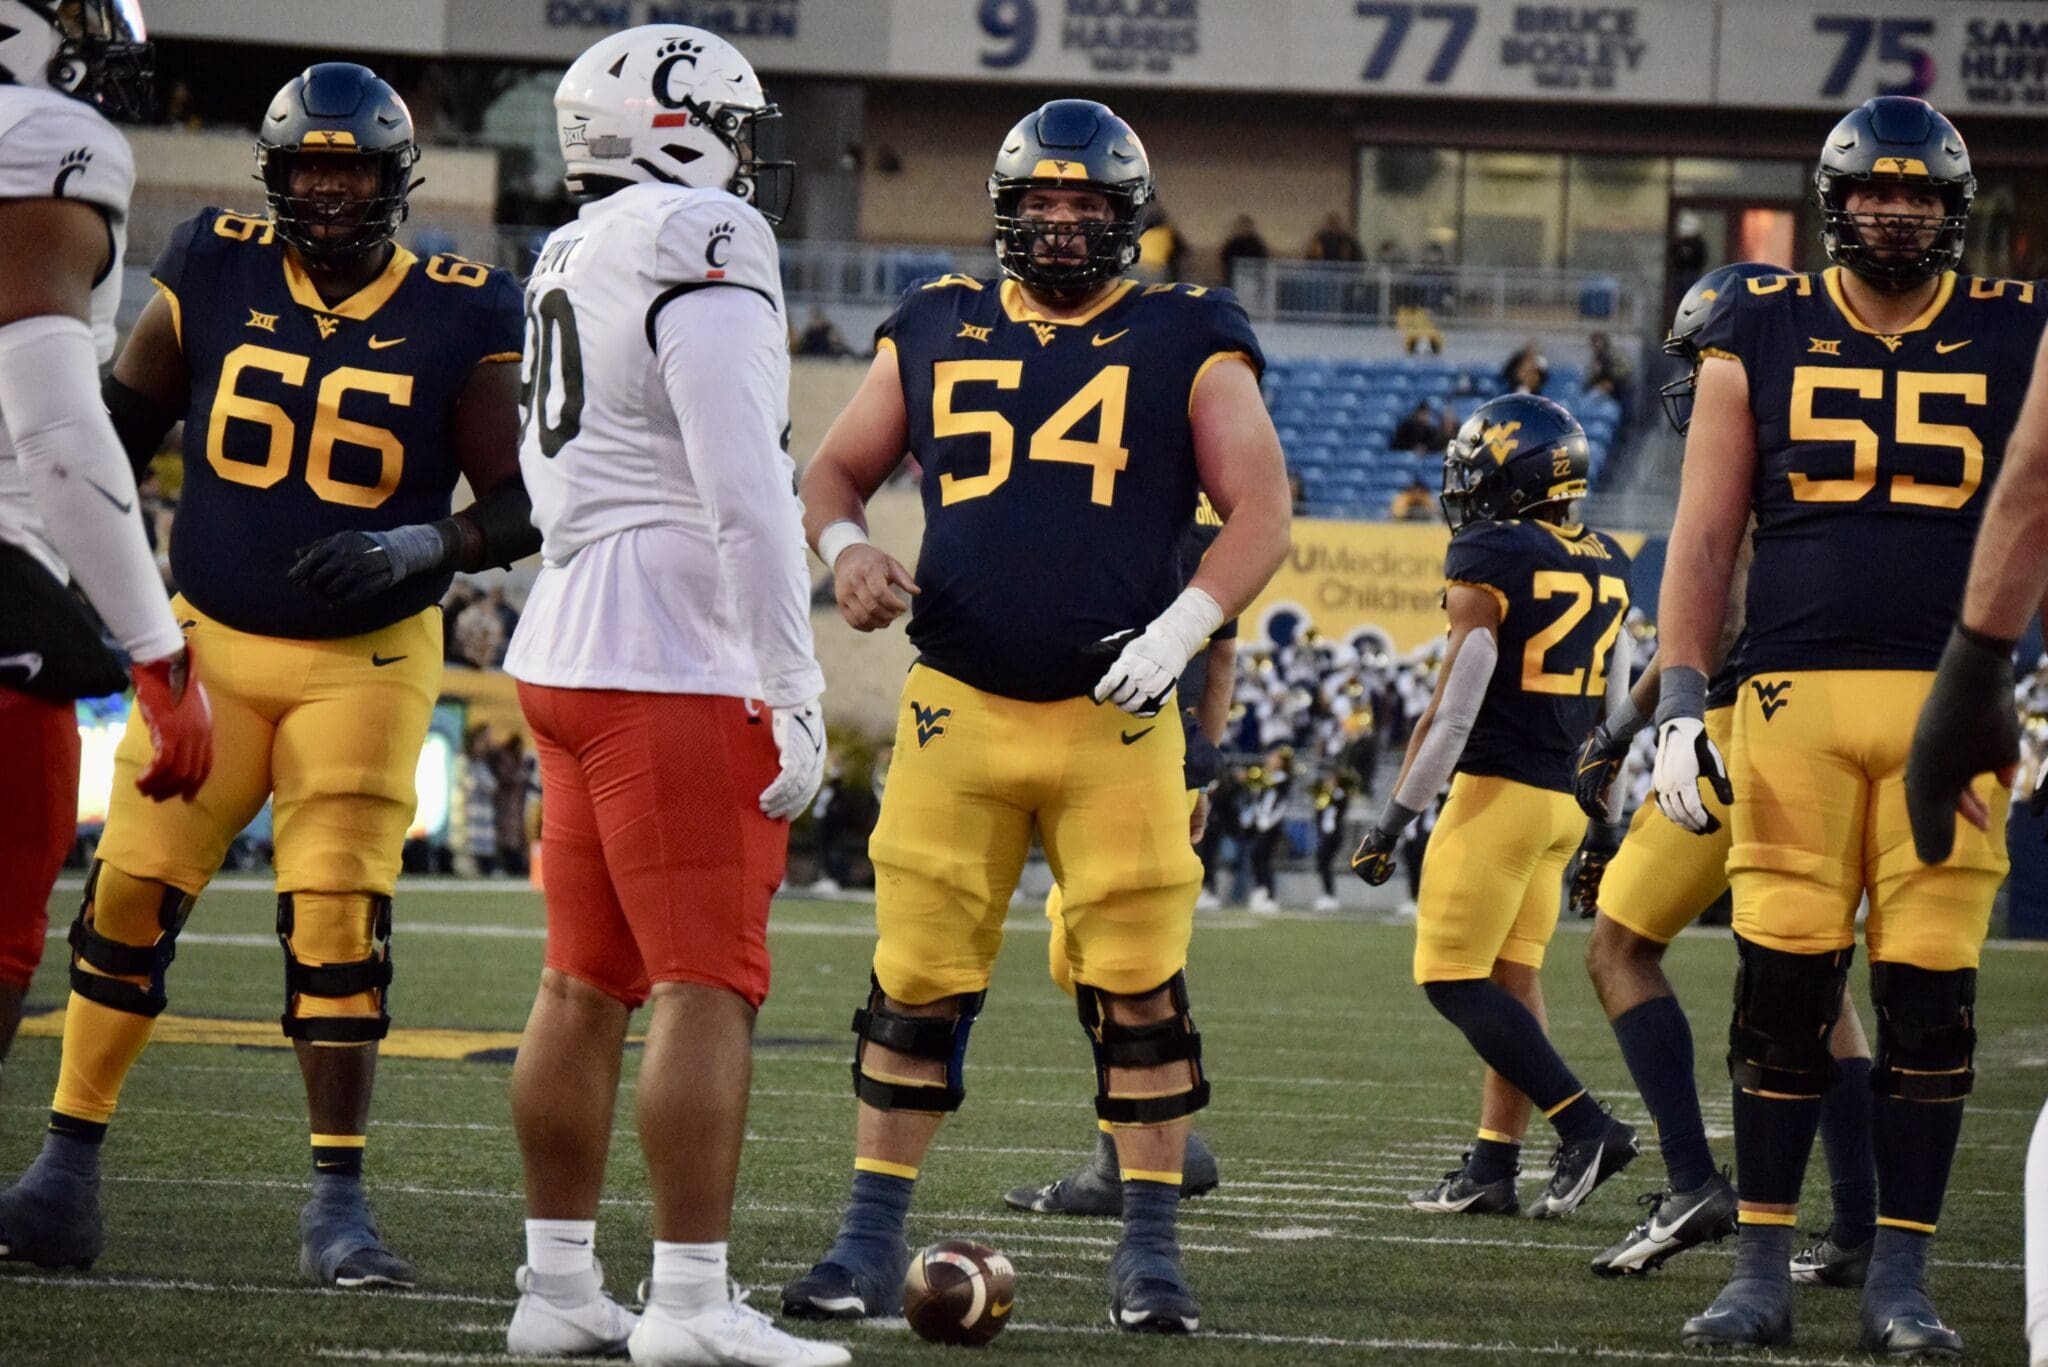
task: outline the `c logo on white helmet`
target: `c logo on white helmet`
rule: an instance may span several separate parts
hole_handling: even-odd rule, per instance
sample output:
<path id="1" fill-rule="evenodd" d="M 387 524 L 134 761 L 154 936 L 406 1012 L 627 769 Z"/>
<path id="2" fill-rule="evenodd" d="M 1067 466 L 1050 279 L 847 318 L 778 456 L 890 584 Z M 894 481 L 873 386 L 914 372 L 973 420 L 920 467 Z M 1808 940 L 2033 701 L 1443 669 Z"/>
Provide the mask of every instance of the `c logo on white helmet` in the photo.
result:
<path id="1" fill-rule="evenodd" d="M 660 59 L 652 77 L 652 92 L 655 99 L 662 107 L 672 110 L 683 108 L 686 96 L 674 92 L 672 85 L 676 68 L 687 63 L 693 76 L 703 47 L 688 39 L 675 39 L 663 44 L 656 55 Z"/>

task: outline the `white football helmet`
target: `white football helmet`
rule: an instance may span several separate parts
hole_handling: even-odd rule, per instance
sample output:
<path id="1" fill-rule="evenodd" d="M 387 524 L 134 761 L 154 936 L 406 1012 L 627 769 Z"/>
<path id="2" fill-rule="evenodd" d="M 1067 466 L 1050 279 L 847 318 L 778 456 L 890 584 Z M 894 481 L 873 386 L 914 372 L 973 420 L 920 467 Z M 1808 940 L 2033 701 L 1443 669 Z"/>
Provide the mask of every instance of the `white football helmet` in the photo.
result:
<path id="1" fill-rule="evenodd" d="M 0 82 L 63 93 L 95 106 L 110 119 L 135 122 L 148 118 L 154 108 L 153 57 L 139 0 L 0 0 Z"/>
<path id="2" fill-rule="evenodd" d="M 782 221 L 794 192 L 794 163 L 772 159 L 763 142 L 782 116 L 767 100 L 754 70 L 741 53 L 724 39 L 698 28 L 663 23 L 627 29 L 600 40 L 578 57 L 565 74 L 554 97 L 568 189 L 577 197 L 596 198 L 629 183 L 657 182 L 724 189 L 751 203 L 771 223 Z"/>

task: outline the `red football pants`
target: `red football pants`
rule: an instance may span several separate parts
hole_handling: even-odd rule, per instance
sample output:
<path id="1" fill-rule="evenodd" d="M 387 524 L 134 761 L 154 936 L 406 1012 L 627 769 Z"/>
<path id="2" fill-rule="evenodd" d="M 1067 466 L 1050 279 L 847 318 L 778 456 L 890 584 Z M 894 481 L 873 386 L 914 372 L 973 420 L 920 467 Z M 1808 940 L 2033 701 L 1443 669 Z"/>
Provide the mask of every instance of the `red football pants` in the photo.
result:
<path id="1" fill-rule="evenodd" d="M 758 1008 L 767 995 L 771 973 L 765 933 L 771 897 L 783 878 L 789 827 L 762 814 L 758 796 L 780 771 L 767 707 L 730 697 L 555 688 L 521 682 L 518 692 L 539 753 L 542 789 L 542 874 L 549 923 L 545 963 L 633 1007 L 645 1001 L 652 983 L 676 981 L 726 988 Z"/>
<path id="2" fill-rule="evenodd" d="M 75 710 L 71 703 L 53 703 L 0 688 L 0 984 L 25 989 L 42 956 L 46 935 L 48 902 L 55 880 L 76 835 L 80 750 Z"/>

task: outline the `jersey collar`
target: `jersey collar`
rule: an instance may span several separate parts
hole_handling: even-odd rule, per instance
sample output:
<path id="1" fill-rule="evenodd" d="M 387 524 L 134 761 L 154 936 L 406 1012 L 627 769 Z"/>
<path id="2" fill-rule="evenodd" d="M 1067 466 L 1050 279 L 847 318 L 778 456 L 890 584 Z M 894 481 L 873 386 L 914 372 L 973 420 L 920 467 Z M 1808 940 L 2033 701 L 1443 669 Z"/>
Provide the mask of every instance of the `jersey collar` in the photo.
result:
<path id="1" fill-rule="evenodd" d="M 1019 283 L 1013 279 L 1005 279 L 1000 286 L 999 295 L 1007 318 L 1014 323 L 1036 322 L 1058 326 L 1079 326 L 1091 323 L 1100 315 L 1127 297 L 1137 282 L 1125 279 L 1084 313 L 1068 317 L 1051 317 L 1036 311 L 1024 297 Z"/>
<path id="2" fill-rule="evenodd" d="M 1893 333 L 1885 333 L 1864 323 L 1856 314 L 1846 298 L 1841 283 L 1841 266 L 1830 266 L 1821 275 L 1829 297 L 1845 321 L 1854 329 L 1865 334 L 1897 336 L 1926 329 L 1946 306 L 1955 290 L 1956 272 L 1948 271 L 1943 273 L 1935 296 L 1925 310 L 1909 324 Z"/>
<path id="3" fill-rule="evenodd" d="M 295 301 L 304 307 L 316 312 L 358 321 L 367 321 L 393 296 L 417 260 L 415 255 L 402 246 L 394 244 L 393 253 L 383 272 L 339 304 L 329 305 L 323 298 L 309 276 L 289 251 L 281 253 L 287 285 Z"/>

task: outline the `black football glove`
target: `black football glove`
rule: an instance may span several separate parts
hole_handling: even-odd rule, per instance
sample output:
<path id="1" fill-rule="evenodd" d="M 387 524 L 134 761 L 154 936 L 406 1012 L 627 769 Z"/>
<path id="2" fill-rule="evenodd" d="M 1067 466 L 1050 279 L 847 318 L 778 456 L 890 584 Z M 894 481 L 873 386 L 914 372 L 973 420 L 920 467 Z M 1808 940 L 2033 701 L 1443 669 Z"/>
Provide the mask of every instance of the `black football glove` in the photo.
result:
<path id="1" fill-rule="evenodd" d="M 1589 919 L 1597 913 L 1599 892 L 1606 868 L 1619 847 L 1627 829 L 1625 824 L 1595 820 L 1590 823 L 1580 846 L 1567 868 L 1565 876 L 1572 910 L 1582 919 Z"/>
<path id="2" fill-rule="evenodd" d="M 1351 869 L 1369 885 L 1380 886 L 1389 881 L 1394 871 L 1394 853 L 1401 837 L 1399 832 L 1388 831 L 1375 824 L 1366 830 L 1359 846 L 1351 857 Z"/>
<path id="3" fill-rule="evenodd" d="M 1906 800 L 1917 855 L 1925 865 L 1939 865 L 1952 854 L 1956 831 L 1958 798 L 1976 775 L 2008 769 L 2019 757 L 2019 729 L 2014 697 L 2015 682 L 2010 643 L 1982 635 L 1958 623 L 1942 655 L 1930 696 L 1921 711 L 1907 765 Z M 2034 804 L 2039 811 L 2043 800 L 2037 791 Z"/>
<path id="4" fill-rule="evenodd" d="M 1579 750 L 1574 766 L 1573 795 L 1585 815 L 1595 823 L 1607 820 L 1607 802 L 1610 790 L 1619 775 L 1630 747 L 1630 738 L 1613 736 L 1602 722 L 1589 733 Z"/>
<path id="5" fill-rule="evenodd" d="M 454 551 L 439 525 L 422 524 L 375 532 L 350 531 L 333 534 L 299 548 L 288 574 L 293 583 L 338 606 L 363 603 L 416 574 L 453 564 Z"/>

